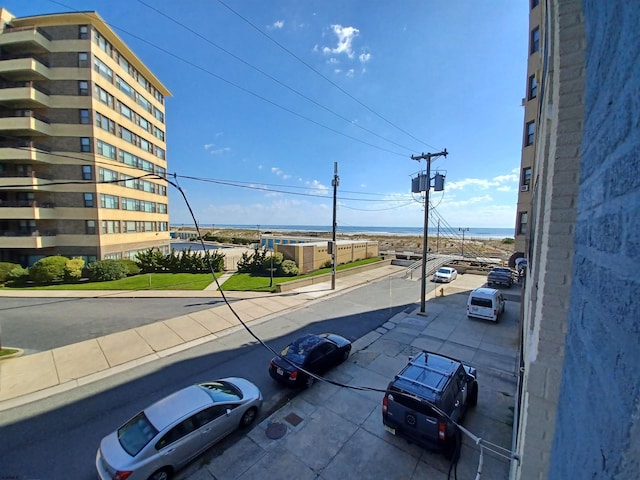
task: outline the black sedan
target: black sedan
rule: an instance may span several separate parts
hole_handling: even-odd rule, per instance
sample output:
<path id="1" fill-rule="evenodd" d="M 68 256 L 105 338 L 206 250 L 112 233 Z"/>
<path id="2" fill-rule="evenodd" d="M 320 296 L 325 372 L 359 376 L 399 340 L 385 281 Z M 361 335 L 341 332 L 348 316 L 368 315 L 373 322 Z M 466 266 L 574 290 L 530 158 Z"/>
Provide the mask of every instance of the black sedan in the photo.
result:
<path id="1" fill-rule="evenodd" d="M 270 360 L 269 372 L 272 378 L 278 381 L 291 386 L 302 386 L 309 387 L 314 383 L 315 378 L 304 373 L 301 369 L 318 375 L 323 373 L 332 367 L 346 360 L 351 352 L 351 342 L 339 335 L 330 333 L 317 334 L 309 334 L 297 339 L 282 350 L 281 355 Z"/>

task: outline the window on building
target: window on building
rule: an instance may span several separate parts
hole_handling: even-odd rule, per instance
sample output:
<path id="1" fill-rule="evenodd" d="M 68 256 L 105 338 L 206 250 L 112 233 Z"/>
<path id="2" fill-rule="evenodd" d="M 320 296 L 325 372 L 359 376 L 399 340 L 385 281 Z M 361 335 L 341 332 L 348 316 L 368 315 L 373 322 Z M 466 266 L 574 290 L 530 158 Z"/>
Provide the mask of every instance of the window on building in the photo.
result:
<path id="1" fill-rule="evenodd" d="M 531 31 L 530 46 L 530 54 L 532 54 L 538 52 L 540 48 L 540 31 L 539 27 L 536 27 L 535 29 Z"/>
<path id="2" fill-rule="evenodd" d="M 89 124 L 90 122 L 89 114 L 89 110 L 87 109 L 80 109 L 79 112 L 79 120 L 81 124 Z"/>
<path id="3" fill-rule="evenodd" d="M 537 97 L 537 91 L 538 85 L 537 80 L 535 75 L 531 75 L 529 78 L 528 85 L 528 98 L 529 100 L 533 99 Z"/>
<path id="4" fill-rule="evenodd" d="M 113 83 L 113 73 L 112 69 L 107 66 L 106 64 L 96 57 L 94 59 L 94 70 L 109 81 L 111 83 Z"/>
<path id="5" fill-rule="evenodd" d="M 532 171 L 531 167 L 524 167 L 522 170 L 522 174 L 521 185 L 529 187 L 531 183 L 531 179 Z"/>
<path id="6" fill-rule="evenodd" d="M 94 220 L 86 220 L 85 223 L 85 228 L 86 234 L 88 234 L 92 235 L 96 234 L 96 221 Z"/>
<path id="7" fill-rule="evenodd" d="M 78 38 L 81 39 L 88 39 L 89 37 L 89 29 L 88 25 L 80 25 L 79 27 L 79 31 Z"/>
<path id="8" fill-rule="evenodd" d="M 99 154 L 112 159 L 116 159 L 116 147 L 100 140 L 97 140 L 97 150 L 98 154 Z"/>
<path id="9" fill-rule="evenodd" d="M 89 66 L 89 56 L 87 52 L 79 52 L 78 55 L 78 67 L 85 68 Z"/>
<path id="10" fill-rule="evenodd" d="M 539 0 L 531 0 L 530 2 L 531 6 L 531 10 L 532 9 L 539 5 Z"/>
<path id="11" fill-rule="evenodd" d="M 79 95 L 84 96 L 90 95 L 89 94 L 89 82 L 87 81 L 82 80 L 78 82 L 78 87 Z"/>
<path id="12" fill-rule="evenodd" d="M 528 213 L 529 212 L 519 212 L 518 225 L 518 234 L 525 234 L 527 233 Z"/>
<path id="13" fill-rule="evenodd" d="M 119 200 L 117 196 L 102 194 L 100 196 L 101 208 L 110 209 L 118 209 L 119 207 Z"/>
<path id="14" fill-rule="evenodd" d="M 526 124 L 525 142 L 525 146 L 528 146 L 533 145 L 534 141 L 535 133 L 535 123 L 536 122 L 532 121 Z"/>
<path id="15" fill-rule="evenodd" d="M 80 140 L 80 151 L 83 152 L 91 152 L 91 142 L 90 138 L 86 137 L 81 137 Z"/>
<path id="16" fill-rule="evenodd" d="M 90 165 L 83 165 L 82 168 L 82 176 L 83 180 L 92 180 L 93 178 L 92 166 Z"/>
<path id="17" fill-rule="evenodd" d="M 93 193 L 84 193 L 84 206 L 88 208 L 90 208 L 94 207 L 94 197 Z"/>

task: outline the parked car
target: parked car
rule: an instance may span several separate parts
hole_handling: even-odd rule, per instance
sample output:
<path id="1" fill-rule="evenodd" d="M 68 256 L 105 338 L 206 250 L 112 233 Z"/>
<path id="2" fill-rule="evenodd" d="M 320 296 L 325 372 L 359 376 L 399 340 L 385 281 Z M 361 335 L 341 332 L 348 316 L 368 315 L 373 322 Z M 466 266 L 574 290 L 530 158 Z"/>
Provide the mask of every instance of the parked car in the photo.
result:
<path id="1" fill-rule="evenodd" d="M 188 386 L 156 402 L 140 412 L 115 431 L 103 438 L 96 455 L 96 467 L 99 479 L 104 480 L 168 480 L 176 470 L 239 427 L 247 427 L 253 423 L 263 402 L 263 397 L 257 386 L 244 378 L 230 377 L 214 381 Z"/>
<path id="2" fill-rule="evenodd" d="M 352 346 L 349 340 L 339 335 L 330 333 L 317 334 L 309 334 L 297 339 L 282 350 L 281 354 L 271 359 L 269 369 L 270 376 L 278 381 L 291 386 L 304 386 L 309 387 L 314 383 L 315 378 L 303 372 L 302 369 L 317 375 L 321 374 L 347 359 L 351 351 Z"/>
<path id="3" fill-rule="evenodd" d="M 496 285 L 504 285 L 510 288 L 513 282 L 513 273 L 511 269 L 506 267 L 494 267 L 489 273 L 487 277 L 487 283 L 489 287 Z"/>
<path id="4" fill-rule="evenodd" d="M 425 351 L 409 361 L 388 385 L 382 404 L 382 417 L 384 428 L 391 434 L 400 436 L 424 447 L 442 451 L 448 459 L 452 459 L 459 445 L 460 438 L 453 422 L 460 423 L 468 409 L 477 405 L 478 393 L 477 373 L 475 368 L 465 365 L 458 360 L 434 353 Z"/>
<path id="5" fill-rule="evenodd" d="M 505 301 L 503 295 L 499 290 L 491 288 L 482 287 L 474 290 L 469 294 L 467 304 L 467 316 L 497 321 L 504 311 L 505 307 Z"/>
<path id="6" fill-rule="evenodd" d="M 440 267 L 434 274 L 432 281 L 435 282 L 440 282 L 449 283 L 457 278 L 457 270 L 453 268 L 449 267 Z"/>

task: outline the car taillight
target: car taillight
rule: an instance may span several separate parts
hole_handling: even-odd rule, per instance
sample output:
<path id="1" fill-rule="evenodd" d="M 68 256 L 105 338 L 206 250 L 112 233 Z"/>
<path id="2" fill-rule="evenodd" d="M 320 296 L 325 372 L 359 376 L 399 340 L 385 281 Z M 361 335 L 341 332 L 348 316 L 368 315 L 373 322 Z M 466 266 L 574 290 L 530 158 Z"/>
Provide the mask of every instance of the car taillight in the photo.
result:
<path id="1" fill-rule="evenodd" d="M 130 471 L 117 471 L 113 477 L 113 480 L 125 480 L 134 472 Z"/>
<path id="2" fill-rule="evenodd" d="M 382 413 L 385 414 L 387 413 L 388 409 L 388 399 L 386 395 L 383 397 L 382 406 Z"/>
<path id="3" fill-rule="evenodd" d="M 298 373 L 297 371 L 293 371 L 290 375 L 289 378 L 291 381 L 295 381 L 297 379 Z"/>
<path id="4" fill-rule="evenodd" d="M 446 437 L 446 422 L 442 421 L 438 421 L 438 436 L 439 440 L 444 441 Z"/>

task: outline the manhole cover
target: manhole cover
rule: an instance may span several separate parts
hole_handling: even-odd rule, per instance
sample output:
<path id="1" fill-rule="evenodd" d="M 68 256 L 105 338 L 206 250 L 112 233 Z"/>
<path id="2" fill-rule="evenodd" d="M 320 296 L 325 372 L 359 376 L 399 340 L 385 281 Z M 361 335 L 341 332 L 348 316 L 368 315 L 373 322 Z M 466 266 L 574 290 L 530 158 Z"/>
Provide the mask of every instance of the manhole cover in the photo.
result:
<path id="1" fill-rule="evenodd" d="M 288 414 L 285 418 L 286 421 L 295 427 L 301 423 L 303 419 L 295 413 L 294 414 L 293 412 Z"/>
<path id="2" fill-rule="evenodd" d="M 272 422 L 267 425 L 266 431 L 266 436 L 270 439 L 279 439 L 283 437 L 287 431 L 287 427 L 283 424 L 279 422 Z"/>

